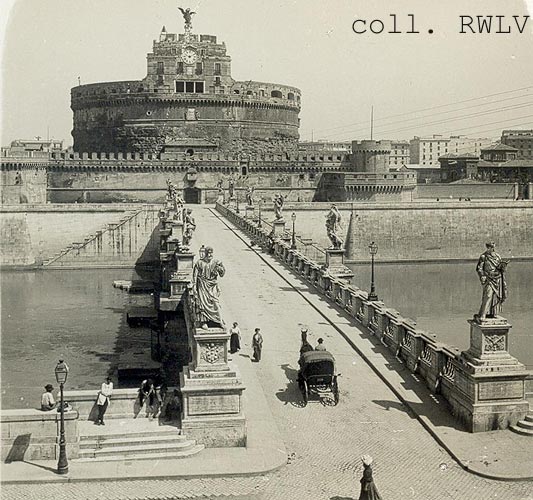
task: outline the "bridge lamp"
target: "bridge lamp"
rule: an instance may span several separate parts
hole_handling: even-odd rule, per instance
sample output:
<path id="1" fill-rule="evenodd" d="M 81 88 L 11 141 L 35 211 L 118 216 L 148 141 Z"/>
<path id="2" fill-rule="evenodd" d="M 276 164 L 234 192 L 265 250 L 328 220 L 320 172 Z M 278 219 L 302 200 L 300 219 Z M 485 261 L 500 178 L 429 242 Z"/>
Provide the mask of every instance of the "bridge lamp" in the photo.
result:
<path id="1" fill-rule="evenodd" d="M 60 385 L 60 429 L 59 452 L 59 456 L 57 470 L 57 474 L 67 474 L 69 471 L 66 450 L 66 446 L 64 422 L 64 385 L 68 377 L 69 367 L 64 361 L 60 359 L 59 362 L 55 368 L 55 375 L 57 383 Z"/>
<path id="2" fill-rule="evenodd" d="M 295 235 L 295 227 L 296 215 L 294 211 L 291 216 L 292 224 L 292 235 L 291 248 L 292 250 L 296 250 L 297 249 Z"/>
<path id="3" fill-rule="evenodd" d="M 378 251 L 378 247 L 375 242 L 371 242 L 368 248 L 371 255 L 371 286 L 370 293 L 368 296 L 368 301 L 375 301 L 379 300 L 377 295 L 375 291 L 374 270 L 375 256 Z"/>

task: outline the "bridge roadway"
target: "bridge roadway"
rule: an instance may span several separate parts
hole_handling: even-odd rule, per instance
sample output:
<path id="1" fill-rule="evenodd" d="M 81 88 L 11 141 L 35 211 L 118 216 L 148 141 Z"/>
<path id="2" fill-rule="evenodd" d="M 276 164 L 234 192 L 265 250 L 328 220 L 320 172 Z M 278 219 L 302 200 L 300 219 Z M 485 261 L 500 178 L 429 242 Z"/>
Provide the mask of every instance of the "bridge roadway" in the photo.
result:
<path id="1" fill-rule="evenodd" d="M 53 499 L 103 498 L 113 499 L 228 498 L 275 500 L 355 499 L 359 497 L 360 459 L 361 454 L 371 454 L 375 459 L 374 478 L 383 499 L 466 500 L 504 499 L 509 500 L 533 500 L 533 482 L 501 482 L 482 478 L 464 471 L 407 410 L 391 391 L 340 335 L 329 321 L 305 299 L 306 286 L 293 277 L 286 280 L 288 272 L 272 258 L 249 247 L 247 237 L 209 209 L 197 207 L 194 212 L 198 226 L 193 242 L 195 251 L 202 244 L 213 246 L 216 258 L 224 263 L 227 273 L 220 281 L 224 319 L 228 322 L 238 321 L 243 335 L 242 350 L 233 358 L 243 373 L 254 370 L 287 450 L 288 465 L 261 477 L 120 481 L 88 483 L 25 485 L 4 485 L 2 498 Z M 340 373 L 340 404 L 328 407 L 313 399 L 305 408 L 300 405 L 301 397 L 295 382 L 301 326 L 309 327 L 311 343 L 323 336 L 327 348 L 335 355 Z M 264 339 L 263 359 L 257 365 L 250 362 L 253 327 L 261 327 Z M 321 309 L 335 321 L 340 319 L 321 298 Z"/>

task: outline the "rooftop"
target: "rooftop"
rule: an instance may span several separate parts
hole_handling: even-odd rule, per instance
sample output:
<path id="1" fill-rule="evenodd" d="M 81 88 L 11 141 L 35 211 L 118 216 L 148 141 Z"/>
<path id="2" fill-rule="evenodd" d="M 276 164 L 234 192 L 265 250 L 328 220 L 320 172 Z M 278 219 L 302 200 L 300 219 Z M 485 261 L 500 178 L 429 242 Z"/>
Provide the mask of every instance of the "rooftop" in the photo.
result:
<path id="1" fill-rule="evenodd" d="M 495 144 L 493 144 L 482 149 L 481 150 L 482 153 L 486 151 L 503 151 L 514 152 L 518 152 L 518 149 L 514 147 L 505 144 L 499 143 Z"/>

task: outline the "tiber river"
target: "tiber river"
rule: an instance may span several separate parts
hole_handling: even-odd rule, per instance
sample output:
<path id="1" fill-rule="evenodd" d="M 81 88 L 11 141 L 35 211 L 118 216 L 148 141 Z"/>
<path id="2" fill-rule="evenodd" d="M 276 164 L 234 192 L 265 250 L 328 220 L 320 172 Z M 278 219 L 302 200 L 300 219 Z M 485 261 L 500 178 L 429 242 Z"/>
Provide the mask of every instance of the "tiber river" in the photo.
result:
<path id="1" fill-rule="evenodd" d="M 56 384 L 53 370 L 59 357 L 64 356 L 71 368 L 67 383 L 68 389 L 84 389 L 98 386 L 108 371 L 114 369 L 120 351 L 128 348 L 127 334 L 128 328 L 125 324 L 124 307 L 130 295 L 112 287 L 112 280 L 131 279 L 131 270 L 65 270 L 1 272 L 1 331 L 2 365 L 1 374 L 2 408 L 38 407 L 45 383 Z M 469 325 L 466 321 L 479 308 L 481 289 L 475 270 L 475 263 L 457 264 L 434 264 L 382 265 L 378 262 L 376 268 L 376 286 L 378 295 L 387 305 L 416 320 L 420 328 L 436 333 L 439 340 L 466 350 L 469 342 Z M 504 307 L 503 314 L 513 325 L 510 336 L 510 352 L 533 370 L 533 261 L 510 263 L 507 275 L 509 298 Z M 364 289 L 369 289 L 370 277 L 369 265 L 354 265 L 354 283 Z"/>

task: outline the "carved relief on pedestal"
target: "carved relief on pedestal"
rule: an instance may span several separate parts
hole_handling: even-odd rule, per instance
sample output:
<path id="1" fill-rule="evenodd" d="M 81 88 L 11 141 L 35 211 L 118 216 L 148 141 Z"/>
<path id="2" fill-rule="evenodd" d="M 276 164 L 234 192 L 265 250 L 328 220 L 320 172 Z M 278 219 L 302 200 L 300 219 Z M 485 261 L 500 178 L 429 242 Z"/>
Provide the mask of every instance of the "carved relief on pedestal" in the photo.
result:
<path id="1" fill-rule="evenodd" d="M 491 352 L 506 351 L 505 344 L 505 335 L 497 334 L 485 334 L 485 352 Z"/>
<path id="2" fill-rule="evenodd" d="M 222 345 L 212 342 L 211 343 L 201 344 L 200 349 L 201 347 L 201 358 L 205 361 L 210 364 L 214 364 L 221 359 L 222 355 L 221 351 Z"/>

